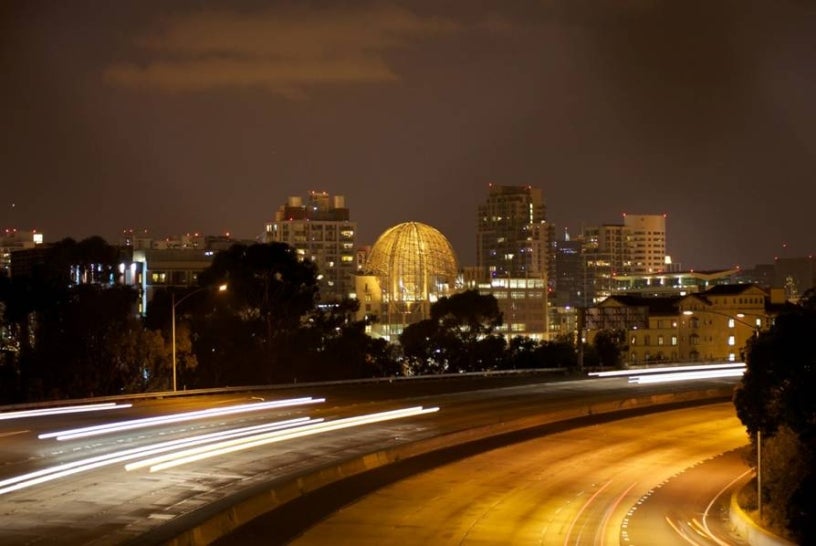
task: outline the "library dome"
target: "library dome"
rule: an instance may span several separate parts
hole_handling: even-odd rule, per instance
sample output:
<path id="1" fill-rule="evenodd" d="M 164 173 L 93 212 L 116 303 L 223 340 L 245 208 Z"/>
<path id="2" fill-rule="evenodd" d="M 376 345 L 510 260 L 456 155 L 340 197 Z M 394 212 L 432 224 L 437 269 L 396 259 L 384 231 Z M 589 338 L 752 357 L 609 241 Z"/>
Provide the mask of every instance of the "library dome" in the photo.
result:
<path id="1" fill-rule="evenodd" d="M 382 233 L 373 246 L 366 261 L 366 271 L 378 278 L 384 294 L 391 303 L 402 302 L 406 303 L 435 301 L 440 296 L 447 295 L 453 290 L 458 272 L 458 263 L 452 246 L 446 237 L 438 230 L 428 225 L 417 222 L 407 222 L 392 227 Z"/>

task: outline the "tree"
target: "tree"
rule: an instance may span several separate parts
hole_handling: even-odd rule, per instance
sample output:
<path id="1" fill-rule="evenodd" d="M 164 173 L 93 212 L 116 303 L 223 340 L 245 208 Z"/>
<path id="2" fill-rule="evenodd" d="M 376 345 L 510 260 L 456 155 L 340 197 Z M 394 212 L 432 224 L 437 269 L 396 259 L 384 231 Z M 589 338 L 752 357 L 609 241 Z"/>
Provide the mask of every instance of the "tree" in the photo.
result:
<path id="1" fill-rule="evenodd" d="M 49 398 L 81 397 L 122 392 L 125 383 L 132 383 L 133 378 L 125 376 L 127 370 L 117 364 L 120 337 L 125 332 L 138 331 L 142 326 L 136 315 L 136 292 L 132 288 L 116 284 L 120 251 L 97 236 L 79 242 L 65 239 L 48 247 L 44 259 L 33 265 L 28 274 L 15 276 L 3 291 L 6 326 L 15 338 L 17 351 L 18 389 L 15 394 L 5 393 L 21 401 Z"/>
<path id="2" fill-rule="evenodd" d="M 746 355 L 746 371 L 735 394 L 736 412 L 752 436 L 758 431 L 771 437 L 780 425 L 785 424 L 799 436 L 805 438 L 816 438 L 816 399 L 812 396 L 811 387 L 816 379 L 816 346 L 813 342 L 813 337 L 816 333 L 816 299 L 813 292 L 809 292 L 801 301 L 800 305 L 790 306 L 776 318 L 771 329 L 750 340 Z"/>
<path id="3" fill-rule="evenodd" d="M 541 342 L 535 352 L 535 356 L 537 363 L 537 367 L 548 368 L 564 368 L 573 369 L 577 368 L 577 356 L 571 335 L 554 340 Z"/>
<path id="4" fill-rule="evenodd" d="M 507 357 L 505 361 L 506 367 L 512 369 L 530 369 L 539 367 L 535 352 L 539 346 L 538 342 L 532 338 L 521 336 L 514 336 L 510 341 L 507 348 Z"/>
<path id="5" fill-rule="evenodd" d="M 598 331 L 594 338 L 594 342 L 595 350 L 601 366 L 617 368 L 621 363 L 621 357 L 623 350 L 626 346 L 626 333 L 622 330 L 614 330 L 606 329 Z"/>
<path id="6" fill-rule="evenodd" d="M 746 353 L 746 370 L 734 396 L 734 402 L 738 416 L 754 441 L 757 432 L 761 432 L 764 446 L 767 441 L 775 456 L 763 462 L 763 472 L 772 477 L 769 483 L 763 483 L 762 498 L 779 520 L 788 521 L 790 533 L 799 540 L 812 540 L 816 515 L 816 499 L 812 488 L 807 488 L 816 482 L 816 403 L 811 391 L 816 377 L 816 345 L 812 342 L 816 334 L 816 294 L 810 290 L 801 300 L 799 305 L 789 305 L 775 320 L 773 326 L 750 341 Z M 791 458 L 795 458 L 799 464 L 791 465 Z"/>
<path id="7" fill-rule="evenodd" d="M 443 354 L 443 348 L 446 344 L 443 340 L 443 333 L 440 328 L 438 322 L 430 319 L 426 319 L 406 326 L 399 338 L 408 371 L 412 375 L 421 375 L 445 373 L 449 367 L 446 353 Z"/>
<path id="8" fill-rule="evenodd" d="M 307 260 L 301 261 L 292 247 L 283 243 L 245 245 L 237 244 L 215 255 L 212 265 L 199 276 L 202 285 L 215 285 L 225 282 L 229 284 L 229 299 L 236 313 L 242 318 L 243 324 L 252 330 L 255 341 L 262 344 L 267 364 L 266 375 L 269 380 L 290 375 L 284 367 L 293 361 L 288 358 L 293 349 L 293 343 L 304 320 L 315 307 L 318 296 L 317 276 L 315 266 Z"/>
<path id="9" fill-rule="evenodd" d="M 504 366 L 504 350 L 506 343 L 503 336 L 494 333 L 502 323 L 502 316 L 495 296 L 479 294 L 476 290 L 471 290 L 443 298 L 431 305 L 430 318 L 407 326 L 400 337 L 400 344 L 413 374 L 479 371 Z"/>

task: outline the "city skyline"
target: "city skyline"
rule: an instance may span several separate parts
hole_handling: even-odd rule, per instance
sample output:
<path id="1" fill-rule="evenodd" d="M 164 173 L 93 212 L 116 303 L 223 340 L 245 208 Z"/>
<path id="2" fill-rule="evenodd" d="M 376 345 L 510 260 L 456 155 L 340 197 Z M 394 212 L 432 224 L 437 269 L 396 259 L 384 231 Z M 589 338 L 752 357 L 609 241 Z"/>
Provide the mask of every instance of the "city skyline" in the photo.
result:
<path id="1" fill-rule="evenodd" d="M 0 226 L 42 230 L 49 240 L 96 235 L 112 238 L 124 228 L 147 229 L 160 236 L 192 231 L 254 239 L 282 201 L 311 189 L 345 196 L 359 230 L 358 242 L 371 244 L 387 228 L 408 220 L 433 225 L 450 239 L 462 263 L 475 263 L 476 210 L 490 184 L 539 186 L 558 236 L 587 226 L 621 222 L 621 214 L 667 214 L 667 253 L 685 268 L 698 270 L 769 263 L 774 257 L 811 255 L 816 246 L 811 230 L 803 229 L 816 188 L 816 106 L 809 100 L 816 88 L 812 59 L 816 8 L 804 3 L 730 2 L 638 3 L 586 2 L 504 3 L 369 2 L 337 9 L 333 3 L 246 2 L 101 3 L 82 0 L 68 4 L 13 1 L 2 6 L 2 114 L 6 122 L 0 176 L 5 181 Z"/>

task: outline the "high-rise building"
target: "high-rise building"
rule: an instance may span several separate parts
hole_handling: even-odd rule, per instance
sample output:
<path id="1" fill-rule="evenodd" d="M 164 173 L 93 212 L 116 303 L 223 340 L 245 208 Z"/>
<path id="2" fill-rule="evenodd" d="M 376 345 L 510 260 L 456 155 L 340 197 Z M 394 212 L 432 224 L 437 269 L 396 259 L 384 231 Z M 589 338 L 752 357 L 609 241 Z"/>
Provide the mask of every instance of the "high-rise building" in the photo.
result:
<path id="1" fill-rule="evenodd" d="M 504 318 L 504 324 L 500 330 L 508 337 L 519 335 L 542 339 L 547 339 L 548 282 L 552 263 L 550 243 L 554 238 L 554 227 L 546 220 L 546 209 L 541 189 L 528 186 L 507 186 L 490 184 L 486 200 L 477 207 L 477 264 L 478 278 L 475 284 L 481 294 L 489 294 L 496 297 Z"/>
<path id="2" fill-rule="evenodd" d="M 587 273 L 582 240 L 571 240 L 566 233 L 564 239 L 556 241 L 553 246 L 554 254 L 554 298 L 551 298 L 551 304 L 560 307 L 586 307 L 590 301 L 587 292 Z"/>
<path id="3" fill-rule="evenodd" d="M 504 277 L 509 278 L 541 277 L 546 278 L 549 264 L 549 245 L 552 230 L 546 220 L 546 209 L 541 190 L 530 186 L 507 186 L 490 184 L 487 199 L 478 208 L 477 235 L 477 264 L 486 278 Z"/>
<path id="4" fill-rule="evenodd" d="M 639 215 L 623 214 L 624 226 L 627 230 L 628 244 L 631 260 L 631 273 L 656 273 L 666 270 L 666 215 Z"/>
<path id="5" fill-rule="evenodd" d="M 666 215 L 637 215 L 623 214 L 624 224 L 605 224 L 601 226 L 585 228 L 582 236 L 587 272 L 587 288 L 590 301 L 597 302 L 615 292 L 616 284 L 614 277 L 624 275 L 657 273 L 666 271 L 668 259 L 666 253 Z"/>
<path id="6" fill-rule="evenodd" d="M 610 295 L 614 290 L 613 276 L 629 272 L 631 265 L 631 259 L 627 244 L 628 239 L 626 229 L 623 225 L 613 224 L 607 224 L 597 227 L 591 227 L 584 230 L 582 238 L 586 268 L 586 286 L 588 301 L 598 301 Z"/>
<path id="7" fill-rule="evenodd" d="M 349 296 L 354 290 L 353 275 L 356 269 L 356 254 L 355 243 L 356 223 L 350 221 L 350 212 L 346 206 L 344 197 L 339 195 L 331 196 L 325 192 L 311 191 L 304 199 L 297 196 L 292 197 L 276 212 L 274 221 L 266 224 L 264 242 L 284 242 L 295 248 L 299 258 L 311 260 L 318 268 L 321 301 L 336 301 Z"/>

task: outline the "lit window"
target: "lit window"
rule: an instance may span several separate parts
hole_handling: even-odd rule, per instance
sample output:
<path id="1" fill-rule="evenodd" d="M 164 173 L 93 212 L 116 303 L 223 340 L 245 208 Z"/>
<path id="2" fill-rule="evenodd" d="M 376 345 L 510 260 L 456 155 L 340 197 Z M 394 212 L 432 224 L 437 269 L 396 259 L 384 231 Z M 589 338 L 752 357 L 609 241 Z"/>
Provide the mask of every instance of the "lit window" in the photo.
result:
<path id="1" fill-rule="evenodd" d="M 734 346 L 735 344 L 735 336 L 731 335 L 733 336 L 729 336 L 728 341 L 728 345 L 730 346 Z"/>

